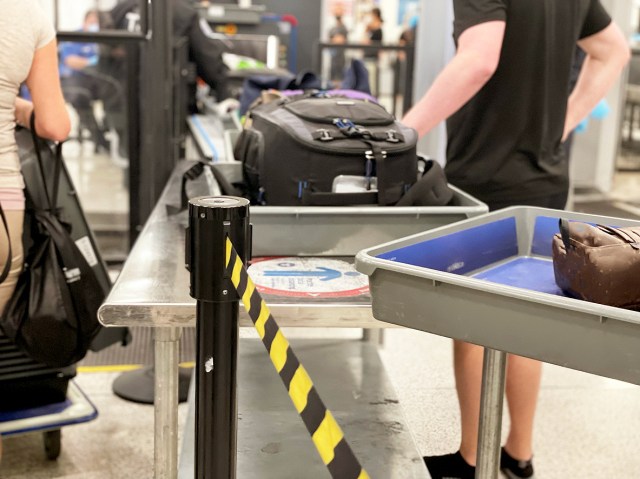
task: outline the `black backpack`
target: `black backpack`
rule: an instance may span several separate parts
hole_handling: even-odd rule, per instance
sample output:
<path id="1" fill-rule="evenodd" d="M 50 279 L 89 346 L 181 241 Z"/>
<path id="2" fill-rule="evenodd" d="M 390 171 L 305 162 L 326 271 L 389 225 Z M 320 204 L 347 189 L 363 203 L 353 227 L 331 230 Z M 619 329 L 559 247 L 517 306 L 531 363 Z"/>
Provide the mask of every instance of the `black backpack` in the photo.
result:
<path id="1" fill-rule="evenodd" d="M 249 126 L 244 129 L 234 148 L 235 159 L 243 163 L 244 195 L 254 204 L 282 206 L 321 206 L 370 205 L 390 206 L 396 204 L 417 180 L 416 132 L 398 122 L 380 105 L 374 102 L 343 97 L 330 97 L 315 94 L 286 98 L 257 106 L 251 110 L 248 118 Z M 336 192 L 334 182 L 341 178 L 359 178 L 363 186 L 359 192 Z"/>

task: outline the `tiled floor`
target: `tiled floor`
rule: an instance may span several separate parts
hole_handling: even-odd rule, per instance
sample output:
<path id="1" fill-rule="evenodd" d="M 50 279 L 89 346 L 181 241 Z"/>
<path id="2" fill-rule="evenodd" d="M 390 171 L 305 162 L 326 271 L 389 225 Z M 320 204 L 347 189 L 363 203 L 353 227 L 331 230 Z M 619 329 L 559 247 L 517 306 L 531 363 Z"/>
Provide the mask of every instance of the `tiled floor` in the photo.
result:
<path id="1" fill-rule="evenodd" d="M 640 387 L 545 364 L 534 437 L 535 462 L 538 479 L 598 478 L 620 478 L 631 479 L 640 477 L 640 457 L 635 451 L 640 435 Z M 381 351 L 381 356 L 394 383 L 420 451 L 429 455 L 455 451 L 459 444 L 459 416 L 453 378 L 451 340 L 405 329 L 387 331 L 385 346 Z M 504 429 L 508 428 L 508 418 L 505 414 Z"/>
<path id="2" fill-rule="evenodd" d="M 535 431 L 535 461 L 538 479 L 599 478 L 633 479 L 640 477 L 640 456 L 637 451 L 640 440 L 640 388 L 630 385 L 545 364 Z M 81 373 L 76 380 L 100 411 L 99 419 L 86 424 L 63 429 L 63 451 L 57 462 L 45 461 L 39 433 L 4 440 L 4 457 L 0 467 L 0 479 L 37 479 L 44 478 L 91 479 L 151 478 L 153 459 L 153 408 L 126 402 L 111 394 L 111 384 L 117 373 Z M 458 410 L 453 380 L 451 344 L 449 340 L 412 330 L 395 329 L 386 331 L 386 339 L 380 353 L 396 389 L 419 450 L 424 454 L 438 454 L 455 450 L 459 441 Z M 126 212 L 127 194 L 123 181 L 123 170 L 105 155 L 92 159 L 75 160 L 71 143 L 67 153 L 68 165 L 87 212 Z M 623 202 L 630 208 L 640 207 L 640 173 L 624 173 L 616 176 L 612 199 Z M 353 338 L 354 332 L 295 330 L 292 335 L 348 335 Z M 184 421 L 186 410 L 184 404 L 180 409 L 180 421 Z"/>

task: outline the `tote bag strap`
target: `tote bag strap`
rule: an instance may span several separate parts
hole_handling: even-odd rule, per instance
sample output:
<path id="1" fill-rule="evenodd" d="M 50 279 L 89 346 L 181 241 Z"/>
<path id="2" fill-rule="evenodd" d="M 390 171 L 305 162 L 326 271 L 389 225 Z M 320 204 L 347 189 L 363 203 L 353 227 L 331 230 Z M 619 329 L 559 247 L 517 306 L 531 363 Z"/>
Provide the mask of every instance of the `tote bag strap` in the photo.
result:
<path id="1" fill-rule="evenodd" d="M 4 211 L 0 204 L 0 215 L 7 237 L 8 246 L 7 251 L 7 256 L 4 267 L 0 276 L 0 283 L 3 283 L 7 278 L 10 271 L 12 260 L 12 251 L 9 230 L 6 218 Z"/>
<path id="2" fill-rule="evenodd" d="M 39 139 L 35 127 L 35 114 L 32 112 L 30 119 L 30 130 L 38 163 L 40 173 L 47 203 L 48 209 L 53 212 L 56 210 L 60 179 L 62 158 L 62 143 L 59 142 L 55 145 L 54 160 L 53 189 L 50 195 L 45 172 L 44 163 L 39 146 Z"/>

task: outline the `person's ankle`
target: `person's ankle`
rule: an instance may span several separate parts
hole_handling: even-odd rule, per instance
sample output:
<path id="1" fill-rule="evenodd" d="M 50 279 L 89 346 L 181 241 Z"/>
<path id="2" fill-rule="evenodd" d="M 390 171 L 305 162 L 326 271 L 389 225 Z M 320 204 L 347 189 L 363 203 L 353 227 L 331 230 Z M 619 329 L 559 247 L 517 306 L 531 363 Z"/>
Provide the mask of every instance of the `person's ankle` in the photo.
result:
<path id="1" fill-rule="evenodd" d="M 514 447 L 507 442 L 503 447 L 506 453 L 513 458 L 519 461 L 531 461 L 533 454 L 531 448 L 522 448 Z"/>
<path id="2" fill-rule="evenodd" d="M 511 456 L 504 446 L 501 451 L 500 462 L 500 470 L 510 479 L 534 479 L 533 455 L 531 455 L 529 460 L 520 460 Z"/>
<path id="3" fill-rule="evenodd" d="M 465 449 L 462 445 L 459 450 L 460 454 L 467 464 L 473 467 L 477 466 L 476 465 L 476 458 L 477 452 L 474 448 L 473 450 Z"/>

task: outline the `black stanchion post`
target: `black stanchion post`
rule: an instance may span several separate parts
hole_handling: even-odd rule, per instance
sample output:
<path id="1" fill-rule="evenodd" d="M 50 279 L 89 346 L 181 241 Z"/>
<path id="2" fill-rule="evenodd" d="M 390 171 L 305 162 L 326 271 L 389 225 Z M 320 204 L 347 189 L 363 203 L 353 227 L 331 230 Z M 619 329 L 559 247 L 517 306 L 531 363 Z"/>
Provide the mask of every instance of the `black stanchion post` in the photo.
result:
<path id="1" fill-rule="evenodd" d="M 233 197 L 199 197 L 191 200 L 189 206 L 189 224 L 186 241 L 186 258 L 187 268 L 190 272 L 190 295 L 197 300 L 196 334 L 197 340 L 196 373 L 195 458 L 195 479 L 234 479 L 236 474 L 237 403 L 236 396 L 236 383 L 239 299 L 225 267 L 226 249 L 226 238 L 230 238 L 237 252 L 245 262 L 249 259 L 251 232 L 249 220 L 249 203 L 246 199 Z"/>

